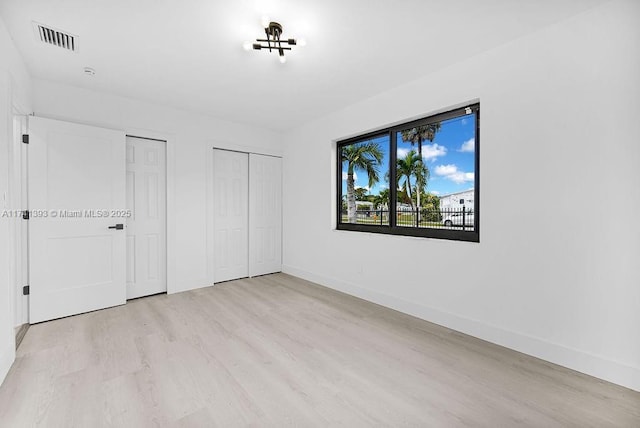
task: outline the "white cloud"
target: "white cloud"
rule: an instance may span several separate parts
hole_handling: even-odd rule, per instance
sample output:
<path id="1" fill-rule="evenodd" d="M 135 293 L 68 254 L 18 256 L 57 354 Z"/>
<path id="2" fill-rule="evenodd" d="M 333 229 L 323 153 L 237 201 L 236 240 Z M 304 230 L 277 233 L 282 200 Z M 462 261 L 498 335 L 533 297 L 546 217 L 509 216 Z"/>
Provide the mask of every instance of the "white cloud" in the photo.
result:
<path id="1" fill-rule="evenodd" d="M 428 192 L 434 195 L 439 195 L 442 193 L 436 190 L 431 190 L 433 191 Z"/>
<path id="2" fill-rule="evenodd" d="M 398 148 L 397 151 L 397 158 L 400 159 L 406 157 L 409 151 L 409 149 L 402 148 Z"/>
<path id="3" fill-rule="evenodd" d="M 442 176 L 447 176 L 452 174 L 457 173 L 458 170 L 456 165 L 450 164 L 446 165 L 439 165 L 434 169 L 434 173 L 437 175 Z"/>
<path id="4" fill-rule="evenodd" d="M 474 182 L 475 177 L 473 172 L 469 172 L 459 171 L 456 165 L 452 164 L 446 165 L 439 165 L 434 169 L 434 173 L 439 176 L 441 176 L 452 181 L 457 184 L 461 184 L 467 182 Z"/>
<path id="5" fill-rule="evenodd" d="M 423 145 L 422 150 L 422 156 L 424 161 L 430 160 L 434 161 L 438 157 L 447 155 L 447 147 L 434 143 L 430 144 Z M 408 154 L 410 150 L 414 150 L 417 154 L 417 147 L 410 148 L 397 148 L 397 156 L 399 159 L 404 157 Z"/>
<path id="6" fill-rule="evenodd" d="M 475 150 L 475 140 L 476 139 L 472 138 L 464 142 L 458 150 L 460 152 L 474 152 Z"/>
<path id="7" fill-rule="evenodd" d="M 447 153 L 447 147 L 435 143 L 431 144 L 423 145 L 422 155 L 424 160 L 432 160 L 434 161 L 437 157 L 441 156 L 445 156 Z"/>
<path id="8" fill-rule="evenodd" d="M 453 174 L 446 177 L 457 184 L 461 184 L 467 182 L 473 182 L 474 180 L 474 174 L 472 173 L 466 172 L 460 172 Z"/>
<path id="9" fill-rule="evenodd" d="M 345 172 L 343 172 L 342 175 L 342 180 L 345 181 L 347 180 L 347 175 L 349 175 Z M 353 177 L 354 175 L 354 182 L 357 181 L 358 177 L 357 178 L 357 173 L 354 172 Z"/>

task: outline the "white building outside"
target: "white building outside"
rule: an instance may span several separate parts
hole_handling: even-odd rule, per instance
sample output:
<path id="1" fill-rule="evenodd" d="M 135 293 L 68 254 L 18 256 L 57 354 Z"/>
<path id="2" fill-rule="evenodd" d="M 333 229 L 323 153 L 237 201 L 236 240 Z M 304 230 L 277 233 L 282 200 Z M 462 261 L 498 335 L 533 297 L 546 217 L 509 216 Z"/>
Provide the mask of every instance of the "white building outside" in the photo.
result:
<path id="1" fill-rule="evenodd" d="M 462 210 L 463 206 L 468 210 L 466 211 L 473 210 L 474 206 L 474 189 L 471 189 L 463 191 L 449 194 L 445 195 L 439 196 L 440 202 L 440 210 L 445 211 Z"/>

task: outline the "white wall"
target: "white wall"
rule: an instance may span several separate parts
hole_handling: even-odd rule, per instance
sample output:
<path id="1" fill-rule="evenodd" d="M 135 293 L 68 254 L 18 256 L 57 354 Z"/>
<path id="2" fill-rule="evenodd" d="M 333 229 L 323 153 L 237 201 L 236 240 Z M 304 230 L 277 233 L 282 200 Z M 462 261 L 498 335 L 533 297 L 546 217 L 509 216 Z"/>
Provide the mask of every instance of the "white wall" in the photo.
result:
<path id="1" fill-rule="evenodd" d="M 9 166 L 10 148 L 12 144 L 13 126 L 13 115 L 14 109 L 30 109 L 30 79 L 22 60 L 14 46 L 2 20 L 0 19 L 0 169 L 0 213 L 8 210 L 21 208 L 13 206 L 12 199 L 15 195 L 11 191 L 9 183 Z M 12 227 L 21 220 L 0 215 L 0 382 L 2 382 L 14 359 L 15 353 L 15 342 L 14 317 L 16 302 L 17 278 L 12 273 L 13 250 L 12 245 Z"/>
<path id="2" fill-rule="evenodd" d="M 640 146 L 637 133 L 640 114 L 640 2 L 613 1 L 538 32 L 352 106 L 290 132 L 285 136 L 284 175 L 285 184 L 284 257 L 285 271 L 452 328 L 640 391 L 640 228 L 636 222 L 640 206 Z M 481 243 L 470 243 L 369 234 L 333 230 L 335 175 L 333 141 L 477 99 L 481 101 Z M 530 203 L 516 208 L 503 196 L 523 192 L 541 205 L 533 210 Z"/>
<path id="3" fill-rule="evenodd" d="M 213 263 L 211 197 L 213 146 L 278 155 L 282 153 L 281 142 L 278 134 L 267 130 L 254 128 L 193 113 L 168 108 L 131 99 L 41 80 L 34 79 L 34 113 L 39 116 L 124 130 L 131 135 L 164 139 L 168 139 L 168 214 L 167 218 L 168 238 L 168 292 L 172 293 L 212 285 L 213 281 Z"/>

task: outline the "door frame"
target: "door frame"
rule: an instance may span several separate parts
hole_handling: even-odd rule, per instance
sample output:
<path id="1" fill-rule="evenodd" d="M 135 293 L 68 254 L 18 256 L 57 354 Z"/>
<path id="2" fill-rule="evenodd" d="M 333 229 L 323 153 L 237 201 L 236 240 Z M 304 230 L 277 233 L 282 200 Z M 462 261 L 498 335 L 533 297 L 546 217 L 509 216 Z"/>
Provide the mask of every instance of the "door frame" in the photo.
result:
<path id="1" fill-rule="evenodd" d="M 11 138 L 8 145 L 9 154 L 8 165 L 8 196 L 11 210 L 28 210 L 27 175 L 27 169 L 28 153 L 26 145 L 22 142 L 22 135 L 28 132 L 28 121 L 29 115 L 14 95 L 13 89 L 15 85 L 13 79 L 10 77 L 11 119 Z M 9 224 L 9 243 L 10 247 L 9 274 L 12 314 L 10 314 L 15 328 L 29 324 L 29 296 L 23 294 L 23 287 L 29 283 L 28 265 L 29 261 L 28 250 L 28 223 L 20 218 L 14 218 Z M 20 121 L 20 129 L 16 133 L 15 124 L 16 119 Z"/>

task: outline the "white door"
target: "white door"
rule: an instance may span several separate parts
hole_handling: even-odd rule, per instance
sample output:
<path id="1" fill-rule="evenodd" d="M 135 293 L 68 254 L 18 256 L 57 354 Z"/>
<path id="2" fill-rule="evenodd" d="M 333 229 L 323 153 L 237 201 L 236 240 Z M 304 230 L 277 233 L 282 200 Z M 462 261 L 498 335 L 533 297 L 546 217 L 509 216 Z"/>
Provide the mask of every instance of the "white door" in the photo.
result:
<path id="1" fill-rule="evenodd" d="M 251 154 L 249 171 L 250 177 L 250 192 L 249 205 L 250 209 L 249 222 L 249 236 L 250 248 L 249 269 L 250 276 L 262 275 L 281 271 L 282 263 L 282 159 L 277 157 Z"/>
<path id="2" fill-rule="evenodd" d="M 125 231 L 120 227 L 127 221 L 121 215 L 125 208 L 125 136 L 123 132 L 34 117 L 29 120 L 28 175 L 30 221 L 29 226 L 30 279 L 30 322 L 34 323 L 122 304 L 126 302 L 125 271 Z"/>
<path id="3" fill-rule="evenodd" d="M 249 275 L 248 264 L 248 154 L 214 149 L 214 196 L 213 200 L 214 212 L 214 282 L 218 282 L 247 277 Z"/>
<path id="4" fill-rule="evenodd" d="M 126 144 L 127 179 L 127 208 L 131 214 L 127 221 L 126 239 L 127 253 L 127 299 L 135 298 L 160 293 L 167 291 L 166 274 L 166 155 L 165 142 L 128 136 Z"/>

